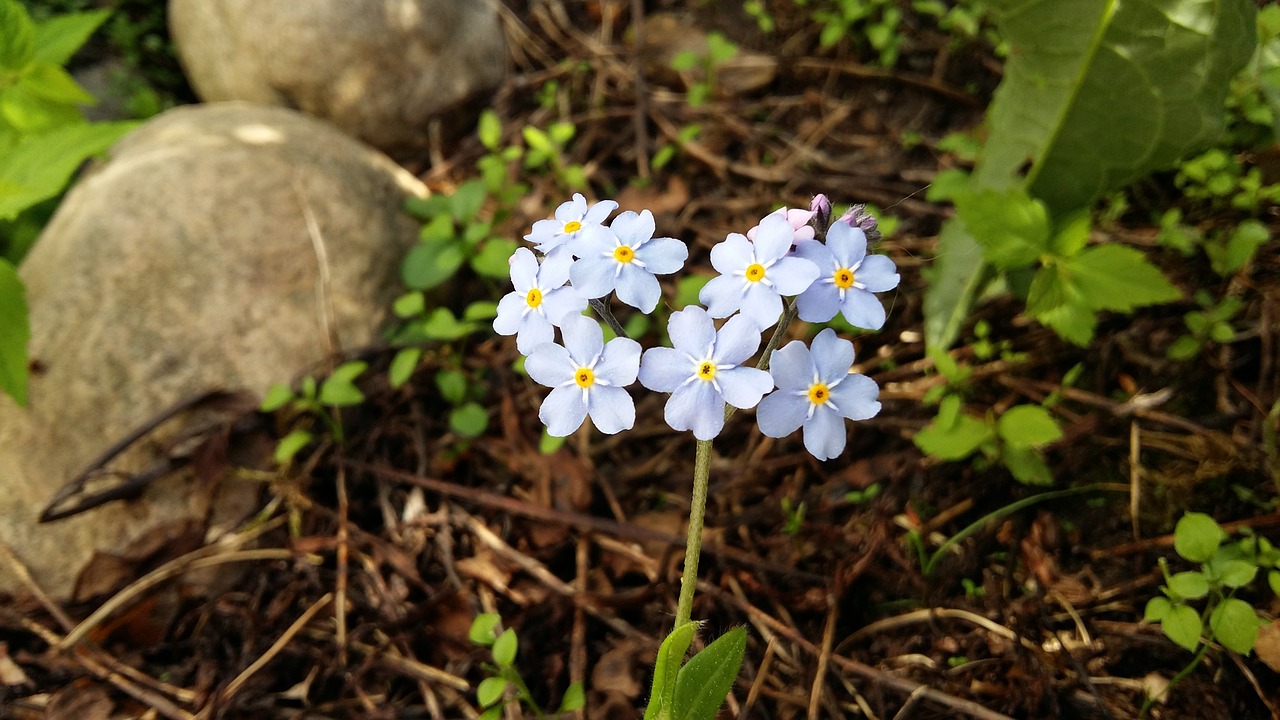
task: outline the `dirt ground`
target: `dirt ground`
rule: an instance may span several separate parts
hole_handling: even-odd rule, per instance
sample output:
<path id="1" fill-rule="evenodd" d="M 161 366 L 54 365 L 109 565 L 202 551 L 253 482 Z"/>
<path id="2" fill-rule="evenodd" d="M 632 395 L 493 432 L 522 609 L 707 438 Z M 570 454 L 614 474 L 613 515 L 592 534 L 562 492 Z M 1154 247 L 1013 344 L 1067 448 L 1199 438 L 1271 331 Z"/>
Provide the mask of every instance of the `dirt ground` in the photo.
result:
<path id="1" fill-rule="evenodd" d="M 918 532 L 928 553 L 983 516 L 1046 489 L 1019 486 L 1001 466 L 930 462 L 910 440 L 933 417 L 923 395 L 941 381 L 922 351 L 922 276 L 949 208 L 923 199 L 936 172 L 965 162 L 937 145 L 949 132 L 976 128 L 1000 76 L 1001 62 L 983 40 L 962 43 L 909 14 L 900 63 L 886 71 L 855 46 L 819 51 L 818 28 L 801 15 L 781 15 L 768 35 L 733 3 L 551 2 L 504 8 L 514 67 L 494 102 L 508 143 L 519 143 L 521 127 L 568 119 L 578 128 L 566 158 L 587 168 L 593 197 L 615 197 L 624 209 L 652 208 L 660 233 L 689 241 L 691 266 L 709 271 L 708 249 L 780 205 L 807 207 L 813 193 L 879 207 L 890 231 L 878 250 L 896 260 L 903 283 L 885 298 L 890 317 L 883 331 L 854 338 L 861 370 L 880 383 L 881 415 L 855 425 L 844 457 L 821 464 L 804 451 L 799 435 L 775 441 L 759 435 L 749 412 L 739 413 L 715 442 L 705 547 L 694 617 L 706 621 L 705 641 L 736 625 L 749 629 L 746 662 L 721 718 L 1130 718 L 1193 658 L 1140 618 L 1162 581 L 1157 558 L 1172 557 L 1172 522 L 1188 509 L 1276 538 L 1277 471 L 1262 442 L 1266 414 L 1280 391 L 1275 335 L 1280 326 L 1280 258 L 1274 239 L 1234 288 L 1245 300 L 1236 340 L 1186 364 L 1163 359 L 1191 301 L 1103 319 L 1093 345 L 1079 349 L 1021 315 L 1018 301 L 998 296 L 978 306 L 955 356 L 974 367 L 969 401 L 978 408 L 1042 401 L 1077 364 L 1084 369 L 1053 410 L 1066 435 L 1046 452 L 1062 495 L 995 519 L 945 551 L 929 576 L 907 534 Z M 613 437 L 582 430 L 554 454 L 539 453 L 541 388 L 514 371 L 515 342 L 485 333 L 429 350 L 410 383 L 391 390 L 385 372 L 393 351 L 370 349 L 365 405 L 345 413 L 346 446 L 323 446 L 263 491 L 277 502 L 256 546 L 293 550 L 290 559 L 263 560 L 212 598 L 157 591 L 134 596 L 75 653 L 52 653 L 49 633 L 66 631 L 47 607 L 28 599 L 0 614 L 0 717 L 290 717 L 471 718 L 487 655 L 466 636 L 477 612 L 497 612 L 521 640 L 517 665 L 537 702 L 553 709 L 572 680 L 587 685 L 586 718 L 639 718 L 655 652 L 674 615 L 695 442 L 662 422 L 662 396 L 638 395 L 636 429 Z M 1213 649 L 1148 716 L 1155 718 L 1267 718 L 1280 706 L 1278 674 L 1259 660 Z M 1144 249 L 1181 288 L 1216 282 L 1207 269 L 1156 248 L 1151 217 L 1178 200 L 1169 177 L 1155 177 L 1126 212 L 1099 230 L 1111 239 Z M 696 32 L 720 31 L 740 47 L 740 62 L 722 73 L 707 104 L 692 108 L 668 60 Z M 482 386 L 491 421 L 485 435 L 469 442 L 450 432 L 435 372 L 457 365 Z M 409 158 L 408 165 L 441 193 L 472 177 L 485 149 L 470 135 Z M 500 229 L 517 238 L 571 193 L 548 174 L 523 174 L 530 188 Z M 498 290 L 479 278 L 461 277 L 450 301 L 456 311 Z M 660 170 L 644 161 L 695 122 L 702 131 Z M 985 359 L 973 350 L 977 321 L 1004 352 Z M 1264 592 L 1249 598 L 1273 618 L 1280 606 Z M 61 609 L 78 622 L 102 604 Z M 28 682 L 5 680 L 15 662 Z"/>

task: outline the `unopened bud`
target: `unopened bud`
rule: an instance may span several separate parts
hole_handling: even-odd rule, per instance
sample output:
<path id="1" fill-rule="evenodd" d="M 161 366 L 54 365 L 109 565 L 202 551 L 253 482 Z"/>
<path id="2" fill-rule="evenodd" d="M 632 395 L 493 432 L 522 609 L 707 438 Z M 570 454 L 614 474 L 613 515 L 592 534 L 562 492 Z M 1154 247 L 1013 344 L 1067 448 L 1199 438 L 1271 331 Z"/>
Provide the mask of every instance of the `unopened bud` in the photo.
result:
<path id="1" fill-rule="evenodd" d="M 839 222 L 844 222 L 853 227 L 863 230 L 868 242 L 876 242 L 882 238 L 882 234 L 879 230 L 877 220 L 866 209 L 865 204 L 858 204 L 853 206 L 839 218 Z"/>
<path id="2" fill-rule="evenodd" d="M 831 202 L 825 194 L 819 193 L 812 198 L 810 210 L 813 214 L 811 222 L 814 226 L 816 231 L 819 236 L 824 236 L 831 220 L 832 208 Z"/>

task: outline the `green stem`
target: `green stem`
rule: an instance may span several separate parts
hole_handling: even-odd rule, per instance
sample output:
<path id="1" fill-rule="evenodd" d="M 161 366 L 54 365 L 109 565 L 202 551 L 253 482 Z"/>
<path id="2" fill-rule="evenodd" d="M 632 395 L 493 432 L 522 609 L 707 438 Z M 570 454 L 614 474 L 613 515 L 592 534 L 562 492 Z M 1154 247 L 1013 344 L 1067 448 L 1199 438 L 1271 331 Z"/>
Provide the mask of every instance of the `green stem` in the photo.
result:
<path id="1" fill-rule="evenodd" d="M 711 448 L 711 440 L 699 440 L 696 446 L 694 479 L 689 518 L 688 532 L 683 573 L 674 628 L 679 628 L 690 621 L 694 594 L 696 586 L 701 545 L 709 483 Z"/>

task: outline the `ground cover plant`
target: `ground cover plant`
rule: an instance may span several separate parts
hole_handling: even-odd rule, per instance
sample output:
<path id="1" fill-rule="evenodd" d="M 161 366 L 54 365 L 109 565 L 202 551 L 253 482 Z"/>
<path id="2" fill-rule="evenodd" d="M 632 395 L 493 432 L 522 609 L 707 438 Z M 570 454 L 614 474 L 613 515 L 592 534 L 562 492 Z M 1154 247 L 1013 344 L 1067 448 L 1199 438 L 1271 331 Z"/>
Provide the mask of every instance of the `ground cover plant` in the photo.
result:
<path id="1" fill-rule="evenodd" d="M 144 644 L 145 606 L 96 631 L 92 660 L 121 658 L 143 673 L 117 681 L 48 650 L 50 617 L 38 604 L 0 611 L 0 636 L 30 681 L 0 685 L 4 701 L 39 710 L 38 690 L 71 699 L 96 691 L 120 709 L 274 717 L 291 713 L 393 717 L 1274 717 L 1278 706 L 1280 461 L 1280 266 L 1275 159 L 1280 100 L 1280 10 L 1239 1 L 1135 3 L 771 1 L 732 7 L 699 3 L 507 3 L 504 14 L 516 70 L 478 125 L 434 166 L 414 166 L 438 194 L 407 209 L 423 221 L 422 240 L 401 267 L 405 288 L 387 344 L 268 397 L 278 463 L 256 475 L 272 498 L 251 532 L 300 556 L 266 563 L 219 598 L 190 600 Z M 805 295 L 815 278 L 865 283 L 877 275 L 847 252 L 857 235 L 887 264 L 872 297 Z M 827 393 L 852 382 L 879 405 L 849 424 L 822 415 Z M 653 19 L 662 12 L 704 32 L 708 46 L 672 49 Z M 744 56 L 771 59 L 775 77 L 751 90 L 734 79 Z M 774 344 L 763 330 L 794 311 Z M 742 379 L 708 391 L 717 373 Z M 840 348 L 839 373 L 820 360 Z"/>

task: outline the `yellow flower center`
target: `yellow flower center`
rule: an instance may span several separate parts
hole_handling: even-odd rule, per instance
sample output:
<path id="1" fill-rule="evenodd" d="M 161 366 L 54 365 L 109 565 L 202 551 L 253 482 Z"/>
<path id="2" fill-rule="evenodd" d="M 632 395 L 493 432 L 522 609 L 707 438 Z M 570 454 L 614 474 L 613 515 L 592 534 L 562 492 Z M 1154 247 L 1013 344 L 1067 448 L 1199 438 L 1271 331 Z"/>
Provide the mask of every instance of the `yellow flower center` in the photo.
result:
<path id="1" fill-rule="evenodd" d="M 820 405 L 829 401 L 830 393 L 828 386 L 822 383 L 815 383 L 809 389 L 807 395 L 811 404 Z"/>
<path id="2" fill-rule="evenodd" d="M 582 223 L 578 221 L 570 221 L 563 226 L 563 232 L 567 234 L 571 234 L 579 231 L 582 227 Z"/>
<path id="3" fill-rule="evenodd" d="M 764 266 L 758 263 L 751 263 L 746 269 L 744 274 L 747 280 L 751 282 L 758 282 L 764 279 L 766 272 L 766 270 Z"/>
<path id="4" fill-rule="evenodd" d="M 577 385 L 585 389 L 591 387 L 594 383 L 594 373 L 592 369 L 587 367 L 581 367 L 576 372 L 574 378 Z"/>
<path id="5" fill-rule="evenodd" d="M 705 381 L 710 381 L 714 379 L 717 369 L 714 363 L 708 361 L 704 361 L 699 364 L 697 372 L 698 378 Z"/>
<path id="6" fill-rule="evenodd" d="M 529 290 L 526 296 L 526 300 L 528 307 L 536 309 L 543 302 L 543 294 L 537 287 Z"/>
<path id="7" fill-rule="evenodd" d="M 625 245 L 621 245 L 614 249 L 613 255 L 614 259 L 620 263 L 629 263 L 633 261 L 635 257 L 635 253 L 633 249 Z"/>
<path id="8" fill-rule="evenodd" d="M 853 285 L 855 281 L 855 273 L 851 270 L 847 268 L 841 268 L 836 270 L 833 276 L 833 281 L 836 286 L 841 289 L 847 289 Z"/>

